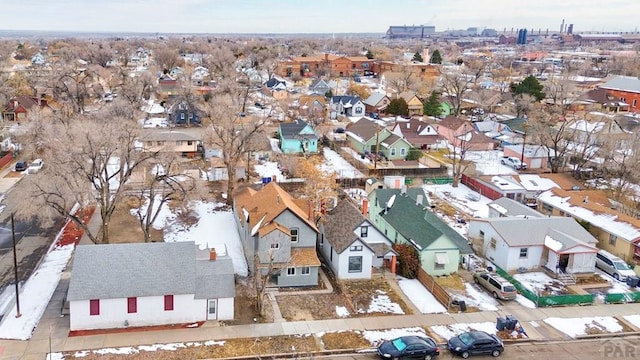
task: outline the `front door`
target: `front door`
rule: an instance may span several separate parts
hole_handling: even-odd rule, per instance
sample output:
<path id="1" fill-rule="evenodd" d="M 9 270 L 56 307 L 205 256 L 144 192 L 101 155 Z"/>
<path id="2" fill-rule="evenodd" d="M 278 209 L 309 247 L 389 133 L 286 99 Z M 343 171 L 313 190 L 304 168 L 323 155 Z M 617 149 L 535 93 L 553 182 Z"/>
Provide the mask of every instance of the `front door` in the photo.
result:
<path id="1" fill-rule="evenodd" d="M 558 267 L 559 265 L 559 271 L 563 273 L 565 273 L 567 272 L 567 268 L 569 264 L 570 255 L 568 254 L 561 254 L 559 260 Z"/>
<path id="2" fill-rule="evenodd" d="M 208 303 L 207 320 L 216 320 L 217 318 L 217 299 L 210 299 L 209 298 Z"/>

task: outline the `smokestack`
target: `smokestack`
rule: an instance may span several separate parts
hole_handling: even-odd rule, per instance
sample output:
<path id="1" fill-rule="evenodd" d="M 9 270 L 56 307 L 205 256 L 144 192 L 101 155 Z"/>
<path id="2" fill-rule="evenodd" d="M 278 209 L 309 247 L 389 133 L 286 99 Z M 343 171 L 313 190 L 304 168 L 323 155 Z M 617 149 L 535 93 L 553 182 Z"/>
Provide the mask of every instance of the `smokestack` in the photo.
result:
<path id="1" fill-rule="evenodd" d="M 209 252 L 209 260 L 211 261 L 215 261 L 217 258 L 217 253 L 215 249 L 216 248 L 211 248 Z"/>
<path id="2" fill-rule="evenodd" d="M 366 198 L 362 200 L 362 213 L 366 218 L 368 215 L 368 198 L 367 200 Z"/>
<path id="3" fill-rule="evenodd" d="M 565 19 L 563 19 L 560 27 L 560 34 L 562 34 L 564 29 Z"/>

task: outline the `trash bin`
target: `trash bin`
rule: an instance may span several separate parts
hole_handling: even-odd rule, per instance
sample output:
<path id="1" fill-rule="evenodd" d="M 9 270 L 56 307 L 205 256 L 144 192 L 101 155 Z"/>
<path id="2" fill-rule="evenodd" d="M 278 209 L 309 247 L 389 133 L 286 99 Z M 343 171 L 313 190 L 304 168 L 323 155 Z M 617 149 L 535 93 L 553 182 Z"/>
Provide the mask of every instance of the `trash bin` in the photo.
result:
<path id="1" fill-rule="evenodd" d="M 501 331 L 505 329 L 506 327 L 506 319 L 504 318 L 498 317 L 497 320 L 496 325 L 496 329 L 499 331 Z"/>
<path id="2" fill-rule="evenodd" d="M 505 328 L 509 330 L 515 330 L 518 320 L 514 317 L 511 315 L 507 315 L 505 321 Z"/>
<path id="3" fill-rule="evenodd" d="M 466 306 L 466 302 L 462 300 L 460 300 L 459 302 L 458 300 L 458 305 L 460 309 L 461 312 L 466 312 L 467 308 Z"/>

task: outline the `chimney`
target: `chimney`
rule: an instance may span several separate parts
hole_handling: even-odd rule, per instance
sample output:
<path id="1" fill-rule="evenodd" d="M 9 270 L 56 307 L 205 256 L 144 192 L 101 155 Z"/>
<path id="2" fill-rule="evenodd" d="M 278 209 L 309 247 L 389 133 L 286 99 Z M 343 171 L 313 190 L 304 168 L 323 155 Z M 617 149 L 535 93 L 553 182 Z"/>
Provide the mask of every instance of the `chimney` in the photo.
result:
<path id="1" fill-rule="evenodd" d="M 209 260 L 211 261 L 215 261 L 217 257 L 217 254 L 215 248 L 211 248 L 209 252 Z"/>
<path id="2" fill-rule="evenodd" d="M 416 201 L 416 205 L 420 205 L 421 207 L 423 200 L 423 196 L 424 195 L 420 194 L 418 196 L 417 194 Z"/>
<path id="3" fill-rule="evenodd" d="M 366 198 L 362 200 L 362 213 L 366 218 L 368 215 L 368 198 L 367 200 Z"/>

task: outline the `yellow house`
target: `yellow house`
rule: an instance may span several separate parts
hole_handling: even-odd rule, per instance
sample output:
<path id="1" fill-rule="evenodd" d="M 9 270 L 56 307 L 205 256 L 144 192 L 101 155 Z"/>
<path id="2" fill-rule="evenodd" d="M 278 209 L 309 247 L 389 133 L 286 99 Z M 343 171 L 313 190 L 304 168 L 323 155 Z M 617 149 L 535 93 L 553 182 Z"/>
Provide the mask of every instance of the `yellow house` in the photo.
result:
<path id="1" fill-rule="evenodd" d="M 417 115 L 423 115 L 423 102 L 415 93 L 411 92 L 403 92 L 398 95 L 399 98 L 403 98 L 406 102 L 408 106 L 410 116 Z"/>
<path id="2" fill-rule="evenodd" d="M 142 146 L 143 151 L 150 152 L 172 152 L 179 153 L 186 156 L 193 156 L 202 153 L 202 140 L 198 137 L 190 133 L 178 130 L 164 130 L 150 129 L 143 132 L 139 140 L 143 147 Z"/>
<path id="3" fill-rule="evenodd" d="M 640 262 L 640 221 L 610 208 L 606 202 L 601 199 L 597 192 L 591 191 L 568 191 L 554 188 L 541 194 L 538 198 L 538 210 L 547 215 L 573 217 L 591 233 L 598 241 L 598 247 L 618 256 L 628 262 Z"/>

